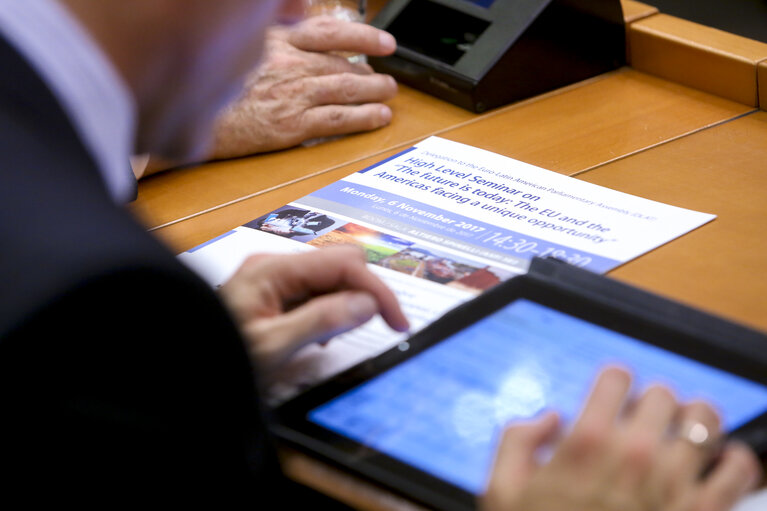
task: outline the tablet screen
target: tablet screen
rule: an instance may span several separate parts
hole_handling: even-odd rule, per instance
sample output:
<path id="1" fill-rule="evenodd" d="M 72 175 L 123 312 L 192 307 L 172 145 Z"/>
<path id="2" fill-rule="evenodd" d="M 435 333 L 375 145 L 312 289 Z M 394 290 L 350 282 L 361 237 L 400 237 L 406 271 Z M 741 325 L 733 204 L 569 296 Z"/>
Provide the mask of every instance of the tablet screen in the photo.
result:
<path id="1" fill-rule="evenodd" d="M 483 493 L 492 463 L 496 436 L 503 425 L 516 419 L 528 418 L 546 410 L 557 410 L 565 423 L 572 421 L 577 415 L 598 371 L 607 364 L 618 364 L 632 369 L 637 392 L 650 382 L 660 381 L 670 386 L 681 400 L 704 398 L 718 406 L 725 430 L 731 431 L 760 415 L 767 409 L 767 387 L 525 299 L 518 299 L 507 306 L 381 374 L 309 412 L 308 418 L 311 422 L 368 446 L 474 494 Z"/>

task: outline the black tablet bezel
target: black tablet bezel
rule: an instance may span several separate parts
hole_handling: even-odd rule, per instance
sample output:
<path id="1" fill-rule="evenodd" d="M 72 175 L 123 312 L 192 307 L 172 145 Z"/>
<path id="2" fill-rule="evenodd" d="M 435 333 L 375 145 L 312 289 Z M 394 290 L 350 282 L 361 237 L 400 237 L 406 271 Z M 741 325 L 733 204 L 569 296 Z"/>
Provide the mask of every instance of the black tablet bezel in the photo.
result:
<path id="1" fill-rule="evenodd" d="M 642 311 L 658 310 L 658 304 L 647 303 L 648 307 L 629 307 L 620 300 L 597 299 L 576 289 L 556 285 L 528 275 L 521 275 L 499 285 L 448 313 L 403 343 L 374 358 L 360 364 L 313 388 L 276 409 L 273 429 L 277 436 L 298 447 L 380 483 L 403 495 L 439 509 L 460 511 L 474 509 L 476 496 L 420 470 L 308 421 L 307 413 L 337 396 L 436 344 L 451 335 L 518 299 L 523 298 L 579 318 L 762 384 L 767 386 L 767 365 L 764 358 L 749 357 L 729 347 L 726 339 L 713 341 L 705 336 L 695 334 L 695 329 L 684 321 L 688 318 L 671 316 L 659 322 L 657 314 Z M 750 443 L 759 453 L 767 452 L 767 412 L 729 434 Z M 656 297 L 641 292 L 639 302 L 652 301 Z"/>

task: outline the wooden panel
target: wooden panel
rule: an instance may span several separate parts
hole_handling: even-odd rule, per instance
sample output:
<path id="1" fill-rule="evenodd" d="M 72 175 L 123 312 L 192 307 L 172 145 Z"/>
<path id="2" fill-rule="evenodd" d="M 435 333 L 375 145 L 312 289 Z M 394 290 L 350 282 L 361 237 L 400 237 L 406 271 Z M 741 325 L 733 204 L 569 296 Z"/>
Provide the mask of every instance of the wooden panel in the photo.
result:
<path id="1" fill-rule="evenodd" d="M 537 101 L 508 108 L 477 123 L 473 123 L 448 131 L 440 136 L 473 145 L 558 172 L 570 175 L 600 164 L 624 157 L 635 152 L 743 114 L 751 109 L 745 106 L 626 68 L 614 73 Z"/>
<path id="2" fill-rule="evenodd" d="M 638 2 L 627 0 L 622 0 L 621 2 L 624 16 L 624 20 L 627 26 L 632 23 L 653 15 L 659 13 L 658 9 L 652 6 Z M 627 27 L 626 42 L 626 60 L 629 65 L 631 64 L 631 40 L 630 40 Z"/>
<path id="3" fill-rule="evenodd" d="M 759 105 L 762 110 L 767 110 L 767 59 L 759 63 L 758 69 L 758 73 L 757 77 L 759 94 Z"/>
<path id="4" fill-rule="evenodd" d="M 758 112 L 583 174 L 578 178 L 603 186 L 681 207 L 716 214 L 716 220 L 611 272 L 612 276 L 767 331 L 767 279 L 764 274 L 767 263 L 767 232 L 764 222 L 767 210 L 767 112 Z"/>
<path id="5" fill-rule="evenodd" d="M 238 159 L 218 162 L 182 169 L 176 169 L 142 179 L 139 184 L 139 200 L 131 206 L 152 227 L 240 198 L 248 194 L 284 184 L 394 147 L 420 139 L 432 133 L 477 117 L 472 113 L 405 86 L 400 86 L 399 94 L 389 103 L 394 115 L 390 125 L 379 130 L 342 137 L 319 144 Z"/>
<path id="6" fill-rule="evenodd" d="M 397 495 L 388 490 L 361 479 L 347 472 L 343 472 L 337 469 L 297 451 L 283 448 L 280 453 L 284 472 L 289 477 L 299 482 L 315 489 L 358 510 L 371 511 L 427 511 L 427 509 Z"/>
<path id="7" fill-rule="evenodd" d="M 426 116 L 436 115 L 434 103 L 449 106 L 425 95 L 416 101 L 412 90 L 408 95 L 413 115 L 404 115 L 390 127 L 372 133 L 351 137 L 310 148 L 302 148 L 228 162 L 221 162 L 175 172 L 167 176 L 153 176 L 140 184 L 140 195 L 133 208 L 149 227 L 153 227 L 312 176 L 332 171 L 347 162 L 358 162 L 366 155 L 383 157 L 383 151 L 407 146 L 427 136 L 429 127 L 441 136 L 480 147 L 563 173 L 572 174 L 740 115 L 751 109 L 742 105 L 625 68 L 612 73 L 470 119 L 450 130 L 448 119 L 420 121 L 420 113 Z M 345 171 L 351 172 L 364 166 L 358 163 Z M 439 123 L 448 124 L 441 130 L 435 130 Z M 408 125 L 421 123 L 420 128 Z"/>
<path id="8" fill-rule="evenodd" d="M 631 24 L 628 28 L 628 38 L 631 53 L 629 59 L 634 68 L 751 106 L 757 106 L 756 73 L 756 64 L 767 57 L 767 44 L 663 14 L 658 14 Z"/>

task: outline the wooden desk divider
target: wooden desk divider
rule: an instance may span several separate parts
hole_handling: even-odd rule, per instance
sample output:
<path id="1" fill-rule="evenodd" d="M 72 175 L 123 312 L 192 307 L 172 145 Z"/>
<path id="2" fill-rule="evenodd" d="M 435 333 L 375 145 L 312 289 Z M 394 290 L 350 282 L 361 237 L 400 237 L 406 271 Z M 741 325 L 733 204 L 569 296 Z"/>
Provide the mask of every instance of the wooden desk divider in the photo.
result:
<path id="1" fill-rule="evenodd" d="M 757 79 L 757 64 L 767 58 L 767 44 L 661 13 L 630 24 L 627 31 L 630 49 L 629 63 L 636 69 L 754 107 L 758 106 Z"/>
<path id="2" fill-rule="evenodd" d="M 653 15 L 658 14 L 659 10 L 653 6 L 631 0 L 622 0 L 621 4 L 623 11 L 624 20 L 626 24 L 626 62 L 630 65 L 631 54 L 630 41 L 628 29 L 630 24 Z"/>

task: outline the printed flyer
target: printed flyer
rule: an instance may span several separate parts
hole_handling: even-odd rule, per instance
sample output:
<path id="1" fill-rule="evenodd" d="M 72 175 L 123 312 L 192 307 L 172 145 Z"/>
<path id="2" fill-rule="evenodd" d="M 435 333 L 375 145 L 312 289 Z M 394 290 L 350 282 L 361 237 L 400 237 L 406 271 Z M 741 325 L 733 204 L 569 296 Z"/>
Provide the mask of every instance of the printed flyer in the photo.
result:
<path id="1" fill-rule="evenodd" d="M 433 136 L 412 147 L 179 255 L 181 259 L 215 287 L 226 281 L 248 255 L 258 252 L 286 253 L 312 250 L 335 244 L 356 244 L 365 251 L 370 268 L 395 291 L 415 332 L 450 309 L 502 281 L 526 271 L 533 256 L 557 258 L 601 274 L 714 219 L 714 215 L 687 210 L 607 189 L 477 148 Z M 272 401 L 276 403 L 317 382 L 396 345 L 405 336 L 390 330 L 379 317 L 363 326 L 336 338 L 326 346 L 309 346 L 301 350 L 270 392 Z"/>

